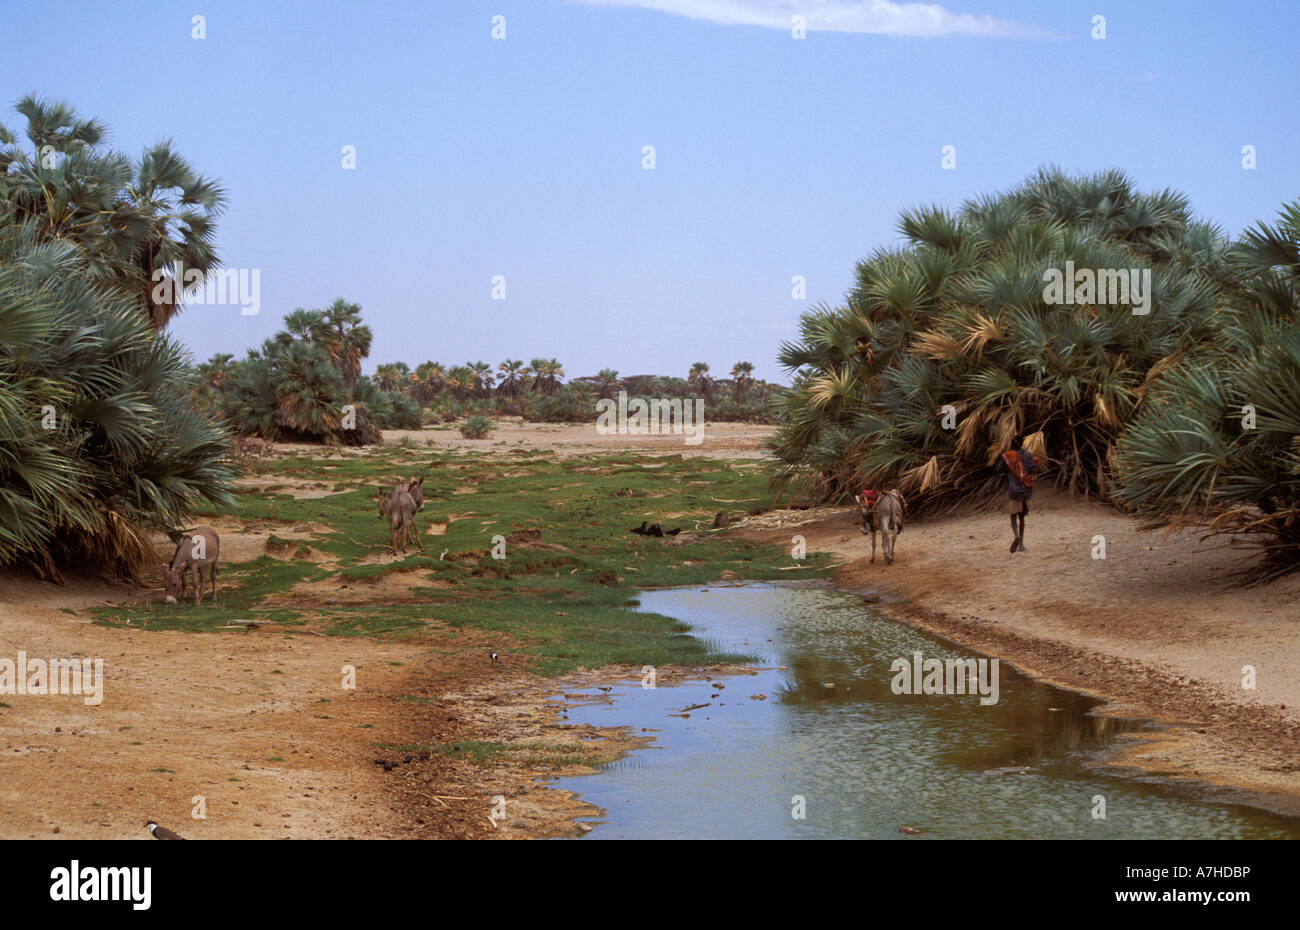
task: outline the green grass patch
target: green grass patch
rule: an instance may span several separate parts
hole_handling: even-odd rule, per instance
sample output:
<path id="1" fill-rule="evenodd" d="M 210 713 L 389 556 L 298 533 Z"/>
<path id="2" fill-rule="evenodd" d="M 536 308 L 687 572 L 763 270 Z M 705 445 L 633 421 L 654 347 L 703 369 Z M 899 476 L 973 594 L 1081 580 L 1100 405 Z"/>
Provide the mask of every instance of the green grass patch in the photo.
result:
<path id="1" fill-rule="evenodd" d="M 276 459 L 258 465 L 265 493 L 240 493 L 233 505 L 214 508 L 195 517 L 234 522 L 274 534 L 271 553 L 241 564 L 222 563 L 218 581 L 219 602 L 94 609 L 97 621 L 151 630 L 230 632 L 238 621 L 303 625 L 327 635 L 412 640 L 440 640 L 449 628 L 499 635 L 502 646 L 531 658 L 530 669 L 546 676 L 609 664 L 659 665 L 746 660 L 747 656 L 713 654 L 676 619 L 632 610 L 638 589 L 712 583 L 726 570 L 743 580 L 784 580 L 825 576 L 832 560 L 821 554 L 796 562 L 785 547 L 760 547 L 710 530 L 715 512 L 758 513 L 774 504 L 763 463 L 627 453 L 556 460 L 531 454 L 437 453 L 427 449 L 386 446 L 360 454 Z M 410 475 L 424 475 L 425 509 L 416 516 L 423 547 L 394 562 L 387 554 L 387 526 L 377 513 L 376 491 Z M 294 500 L 274 480 L 305 475 L 341 492 L 325 498 Z M 537 529 L 544 547 L 506 541 L 504 560 L 491 557 L 502 536 Z M 637 536 L 628 530 L 644 521 L 682 530 L 676 539 Z M 401 596 L 394 598 L 391 580 L 367 602 L 366 591 L 397 571 L 402 573 Z M 289 540 L 281 534 L 305 522 L 322 531 Z M 312 562 L 285 556 L 311 551 L 332 561 Z M 296 586 L 315 583 L 310 598 L 294 591 Z M 424 533 L 434 523 L 446 525 L 442 536 Z"/>

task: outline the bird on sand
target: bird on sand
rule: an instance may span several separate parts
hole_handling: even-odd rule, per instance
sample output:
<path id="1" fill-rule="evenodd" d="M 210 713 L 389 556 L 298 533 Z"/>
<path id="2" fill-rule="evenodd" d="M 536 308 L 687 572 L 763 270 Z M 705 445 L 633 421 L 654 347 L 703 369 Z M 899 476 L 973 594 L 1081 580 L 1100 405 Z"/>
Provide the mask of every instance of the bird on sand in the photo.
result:
<path id="1" fill-rule="evenodd" d="M 185 838 L 167 828 L 160 826 L 156 821 L 147 821 L 147 827 L 154 838 L 161 840 L 182 840 Z"/>

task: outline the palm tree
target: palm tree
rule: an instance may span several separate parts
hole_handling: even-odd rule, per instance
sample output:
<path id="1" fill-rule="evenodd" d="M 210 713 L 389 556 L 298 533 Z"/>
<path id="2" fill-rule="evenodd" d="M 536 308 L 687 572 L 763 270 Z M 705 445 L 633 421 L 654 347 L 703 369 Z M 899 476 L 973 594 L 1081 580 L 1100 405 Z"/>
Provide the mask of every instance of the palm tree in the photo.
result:
<path id="1" fill-rule="evenodd" d="M 374 381 L 377 387 L 383 391 L 393 391 L 406 384 L 407 380 L 402 370 L 407 366 L 403 364 L 388 363 L 377 366 Z"/>
<path id="2" fill-rule="evenodd" d="M 14 133 L 0 125 L 0 192 L 15 205 L 14 222 L 32 219 L 38 236 L 70 239 L 86 251 L 91 271 L 102 279 L 116 281 L 131 293 L 156 330 L 161 330 L 181 308 L 184 288 L 193 273 L 205 277 L 220 265 L 214 245 L 215 222 L 226 205 L 226 193 L 218 183 L 199 174 L 166 140 L 145 149 L 137 161 L 101 148 L 106 129 L 99 121 L 82 119 L 71 106 L 27 95 L 15 107 L 27 120 L 27 136 L 33 150 L 23 150 Z M 178 282 L 172 276 L 183 268 L 186 277 Z"/>
<path id="3" fill-rule="evenodd" d="M 339 298 L 323 311 L 324 329 L 320 340 L 331 360 L 343 377 L 344 383 L 349 390 L 355 385 L 361 371 L 361 360 L 369 354 L 373 336 L 371 329 L 361 322 L 360 305 Z"/>
<path id="4" fill-rule="evenodd" d="M 1229 289 L 1216 335 L 1163 374 L 1150 388 L 1142 412 L 1119 445 L 1117 498 L 1135 509 L 1148 527 L 1192 525 L 1264 551 L 1263 569 L 1252 574 L 1260 582 L 1300 568 L 1300 325 L 1300 200 L 1283 206 L 1278 223 L 1248 229 L 1229 254 L 1229 262 L 1240 283 Z"/>
<path id="5" fill-rule="evenodd" d="M 494 383 L 494 377 L 490 364 L 482 361 L 466 363 L 472 374 L 473 390 L 476 396 L 483 397 L 490 393 Z"/>
<path id="6" fill-rule="evenodd" d="M 709 374 L 709 365 L 704 362 L 694 362 L 688 374 L 687 382 L 695 387 L 708 403 L 712 401 L 714 380 Z"/>
<path id="7" fill-rule="evenodd" d="M 616 370 L 606 368 L 599 371 L 595 379 L 598 396 L 603 399 L 610 399 L 621 384 Z"/>
<path id="8" fill-rule="evenodd" d="M 121 286 L 105 284 L 86 253 L 70 240 L 51 240 L 34 217 L 19 221 L 11 204 L 0 203 L 0 566 L 22 565 L 54 579 L 63 563 L 135 576 L 140 568 L 156 561 L 144 526 L 171 527 L 185 524 L 200 501 L 232 503 L 228 488 L 233 473 L 221 462 L 228 451 L 228 436 L 217 423 L 194 409 L 191 394 L 194 378 L 185 351 L 172 340 L 158 338 L 139 309 L 137 295 Z"/>
<path id="9" fill-rule="evenodd" d="M 533 359 L 530 366 L 534 372 L 533 393 L 553 394 L 560 387 L 560 379 L 564 377 L 565 373 L 559 360 L 553 359 Z"/>
<path id="10" fill-rule="evenodd" d="M 497 366 L 502 376 L 498 386 L 498 392 L 507 396 L 514 397 L 519 393 L 521 380 L 527 370 L 523 362 L 518 360 L 507 359 Z"/>
<path id="11" fill-rule="evenodd" d="M 457 400 L 466 401 L 472 394 L 476 385 L 475 373 L 472 368 L 465 366 L 454 366 L 446 373 L 445 380 L 447 388 Z"/>
<path id="12" fill-rule="evenodd" d="M 988 494 L 997 480 L 992 466 L 1015 434 L 1029 434 L 1028 446 L 1051 467 L 1058 485 L 1082 494 L 1105 494 L 1118 435 L 1137 410 L 1148 380 L 1212 331 L 1215 304 L 1225 276 L 1225 242 L 1216 229 L 1192 221 L 1185 197 L 1169 191 L 1144 196 L 1119 172 L 1073 178 L 1053 169 L 1042 171 L 1014 191 L 969 201 L 956 216 L 938 207 L 907 211 L 899 219 L 906 246 L 878 251 L 858 265 L 856 283 L 844 307 L 815 307 L 801 318 L 801 339 L 782 347 L 779 360 L 790 370 L 812 370 L 782 401 L 785 422 L 770 445 L 785 468 L 780 477 L 822 497 L 843 494 L 851 485 L 894 483 L 920 508 L 947 506 Z M 1149 315 L 1135 315 L 1127 304 L 1048 304 L 1044 287 L 1044 270 L 1064 267 L 1066 260 L 1087 269 L 1151 269 L 1154 296 Z"/>
<path id="13" fill-rule="evenodd" d="M 744 396 L 749 386 L 753 382 L 752 373 L 755 367 L 751 362 L 741 361 L 736 363 L 731 372 L 731 377 L 734 382 L 734 399 L 737 404 L 743 404 Z"/>
<path id="14" fill-rule="evenodd" d="M 213 390 L 220 391 L 224 382 L 230 371 L 233 360 L 233 354 L 218 353 L 213 355 L 209 360 L 196 366 L 196 373 L 201 381 Z"/>
<path id="15" fill-rule="evenodd" d="M 296 339 L 315 343 L 323 345 L 329 334 L 324 312 L 299 308 L 287 314 L 284 318 L 284 328 L 282 332 L 292 339 Z"/>
<path id="16" fill-rule="evenodd" d="M 240 431 L 274 439 L 283 434 L 326 442 L 359 445 L 375 442 L 381 438 L 365 401 L 369 400 L 386 406 L 376 414 L 382 420 L 397 409 L 395 399 L 379 393 L 369 379 L 361 378 L 352 386 L 347 385 L 328 347 L 337 331 L 328 324 L 324 312 L 297 310 L 285 316 L 285 328 L 264 342 L 260 349 L 250 350 L 246 359 L 233 364 L 223 383 L 222 409 L 229 422 L 237 425 Z M 408 419 L 419 414 L 410 404 L 401 406 L 401 414 Z M 351 404 L 354 421 L 345 418 L 345 405 Z M 401 366 L 391 366 L 400 381 Z"/>
<path id="17" fill-rule="evenodd" d="M 440 392 L 445 388 L 446 373 L 440 362 L 426 361 L 418 366 L 415 372 L 411 377 L 412 393 L 421 404 L 427 404 Z"/>

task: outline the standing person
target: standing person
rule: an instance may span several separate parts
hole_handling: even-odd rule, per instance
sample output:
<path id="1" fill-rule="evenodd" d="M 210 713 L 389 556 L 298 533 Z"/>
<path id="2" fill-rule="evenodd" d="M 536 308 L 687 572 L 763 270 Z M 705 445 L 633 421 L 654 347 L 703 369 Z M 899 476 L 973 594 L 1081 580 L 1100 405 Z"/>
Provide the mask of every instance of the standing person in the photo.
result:
<path id="1" fill-rule="evenodd" d="M 1035 477 L 1040 468 L 1033 454 L 1022 448 L 1022 437 L 1016 436 L 1011 443 L 1011 449 L 1003 453 L 999 461 L 1000 470 L 1007 472 L 1011 508 L 1010 519 L 1014 537 L 1009 552 L 1027 551 L 1024 542 L 1025 517 L 1029 510 L 1029 501 L 1032 496 Z"/>

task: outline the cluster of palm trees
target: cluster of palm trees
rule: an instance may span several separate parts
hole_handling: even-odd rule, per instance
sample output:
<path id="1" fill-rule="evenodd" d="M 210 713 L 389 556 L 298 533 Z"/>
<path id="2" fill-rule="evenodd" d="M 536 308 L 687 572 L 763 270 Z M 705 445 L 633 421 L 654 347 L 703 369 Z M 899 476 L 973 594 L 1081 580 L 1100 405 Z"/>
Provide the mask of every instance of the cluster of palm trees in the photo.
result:
<path id="1" fill-rule="evenodd" d="M 733 402 L 742 406 L 746 401 L 746 396 L 756 382 L 752 375 L 754 366 L 750 361 L 739 361 L 733 367 L 730 374 Z M 687 375 L 687 383 L 697 389 L 707 402 L 714 399 L 717 382 L 710 373 L 710 366 L 704 362 L 694 362 Z M 764 399 L 771 394 L 770 386 L 764 382 L 759 383 Z"/>
<path id="2" fill-rule="evenodd" d="M 968 202 L 955 214 L 937 207 L 907 211 L 900 218 L 903 247 L 879 250 L 858 265 L 856 282 L 844 306 L 820 306 L 802 316 L 800 340 L 783 346 L 779 358 L 798 378 L 781 403 L 785 419 L 770 447 L 783 466 L 778 481 L 815 499 L 836 498 L 859 486 L 897 485 L 920 509 L 942 509 L 988 497 L 998 482 L 994 464 L 1013 436 L 1024 434 L 1058 485 L 1080 494 L 1114 498 L 1146 514 L 1150 522 L 1202 521 L 1218 531 L 1246 531 L 1268 540 L 1274 562 L 1298 565 L 1296 439 L 1300 387 L 1290 352 L 1296 332 L 1295 213 L 1232 244 L 1218 229 L 1192 218 L 1187 199 L 1176 192 L 1142 193 L 1119 171 L 1079 177 L 1042 170 L 1014 190 Z M 1044 274 L 1071 261 L 1076 268 L 1150 271 L 1152 284 L 1149 313 L 1096 297 L 1069 305 L 1048 301 Z M 1248 436 L 1230 425 L 1246 405 L 1258 410 L 1259 424 Z"/>
<path id="3" fill-rule="evenodd" d="M 360 305 L 339 298 L 323 310 L 296 309 L 284 317 L 284 328 L 240 361 L 223 353 L 196 367 L 194 393 L 199 405 L 220 414 L 237 431 L 270 439 L 290 438 L 356 445 L 378 442 L 381 428 L 419 428 L 419 406 L 412 400 L 361 375 L 362 361 L 369 353 L 374 334 L 362 321 Z"/>
<path id="4" fill-rule="evenodd" d="M 495 372 L 489 363 L 479 361 L 457 366 L 447 367 L 436 361 L 427 361 L 417 366 L 413 372 L 404 361 L 379 365 L 372 380 L 383 390 L 409 393 L 422 404 L 428 404 L 444 392 L 460 401 L 494 396 L 516 397 L 525 393 L 551 395 L 560 389 L 565 373 L 562 365 L 557 359 L 534 359 L 527 365 L 519 360 L 507 359 L 499 364 Z"/>
<path id="5" fill-rule="evenodd" d="M 450 368 L 430 360 L 412 369 L 402 361 L 378 365 L 371 381 L 381 391 L 406 394 L 422 406 L 437 406 L 439 415 L 448 418 L 474 412 L 514 413 L 537 419 L 588 421 L 593 415 L 592 398 L 611 398 L 621 390 L 644 396 L 703 396 L 721 416 L 769 422 L 774 418 L 770 400 L 779 387 L 753 378 L 754 364 L 743 360 L 732 368 L 730 382 L 717 382 L 709 373 L 708 363 L 694 362 L 685 379 L 648 375 L 621 376 L 617 370 L 606 368 L 593 375 L 564 380 L 565 372 L 559 360 L 536 358 L 529 363 L 507 358 L 493 369 L 486 361 L 471 362 Z M 716 410 L 716 404 L 724 400 L 718 389 L 729 386 L 724 409 Z"/>
<path id="6" fill-rule="evenodd" d="M 187 353 L 160 330 L 179 309 L 178 295 L 156 287 L 176 261 L 204 272 L 217 266 L 213 227 L 225 201 L 220 186 L 198 174 L 166 142 L 150 147 L 136 160 L 104 147 L 105 125 L 82 117 L 69 105 L 27 96 L 15 106 L 27 123 L 24 137 L 0 125 L 0 565 L 25 564 L 47 577 L 57 577 L 61 564 L 131 574 L 154 557 L 143 527 L 181 525 L 200 498 L 228 501 L 227 436 L 215 420 L 196 411 L 189 395 Z"/>

